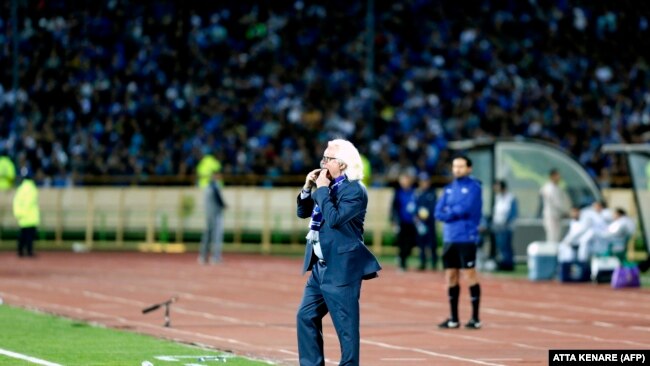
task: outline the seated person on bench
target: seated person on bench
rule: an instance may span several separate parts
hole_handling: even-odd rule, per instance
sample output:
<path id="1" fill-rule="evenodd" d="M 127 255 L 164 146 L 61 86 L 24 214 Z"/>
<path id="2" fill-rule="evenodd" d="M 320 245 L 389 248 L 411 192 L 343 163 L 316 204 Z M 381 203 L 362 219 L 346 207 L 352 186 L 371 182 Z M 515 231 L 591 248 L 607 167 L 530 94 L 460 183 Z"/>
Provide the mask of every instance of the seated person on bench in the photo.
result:
<path id="1" fill-rule="evenodd" d="M 577 260 L 580 262 L 588 262 L 592 254 L 605 252 L 609 243 L 609 239 L 607 238 L 608 226 L 612 218 L 612 214 L 605 206 L 603 202 L 596 201 L 591 205 L 583 210 L 573 207 L 570 214 L 572 219 L 568 233 L 563 239 L 558 250 L 559 255 L 558 260 L 561 262 L 570 262 L 574 260 L 574 247 L 578 247 L 577 254 Z"/>
<path id="2" fill-rule="evenodd" d="M 615 209 L 613 216 L 613 222 L 608 225 L 607 231 L 594 233 L 602 240 L 608 243 L 608 247 L 605 248 L 605 252 L 608 252 L 619 257 L 619 259 L 623 259 L 626 253 L 627 243 L 636 231 L 636 223 L 627 214 L 625 210 L 619 207 Z M 596 252 L 596 254 L 600 254 L 604 251 Z"/>
<path id="3" fill-rule="evenodd" d="M 582 210 L 581 215 L 581 219 L 587 227 L 587 231 L 579 238 L 578 255 L 578 261 L 587 262 L 593 254 L 597 254 L 606 253 L 610 241 L 606 238 L 609 224 L 612 222 L 612 214 L 610 210 L 605 207 L 605 203 L 598 201 L 594 201 L 591 206 Z"/>
<path id="4" fill-rule="evenodd" d="M 583 220 L 580 219 L 581 212 L 579 207 L 572 207 L 569 214 L 571 219 L 568 232 L 567 233 L 559 244 L 558 251 L 558 262 L 572 262 L 575 258 L 575 253 L 573 248 L 578 246 L 580 237 L 585 234 L 588 228 Z"/>

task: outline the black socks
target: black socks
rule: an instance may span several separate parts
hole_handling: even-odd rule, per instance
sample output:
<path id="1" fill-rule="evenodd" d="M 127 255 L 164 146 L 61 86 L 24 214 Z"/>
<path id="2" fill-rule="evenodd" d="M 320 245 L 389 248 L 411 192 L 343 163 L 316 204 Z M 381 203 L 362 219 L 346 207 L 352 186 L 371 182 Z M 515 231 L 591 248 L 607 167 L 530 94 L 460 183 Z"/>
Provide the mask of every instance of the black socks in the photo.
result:
<path id="1" fill-rule="evenodd" d="M 451 316 L 450 320 L 454 322 L 458 322 L 459 321 L 458 312 L 458 306 L 460 290 L 460 285 L 455 285 L 457 286 L 449 287 L 448 289 L 449 303 L 450 301 Z"/>
<path id="2" fill-rule="evenodd" d="M 471 298 L 472 310 L 472 318 L 477 321 L 479 320 L 479 313 L 480 297 L 481 293 L 480 286 L 478 283 L 468 288 L 469 289 Z"/>
<path id="3" fill-rule="evenodd" d="M 458 307 L 460 291 L 460 286 L 456 285 L 448 288 L 448 292 L 451 314 L 450 320 L 454 322 L 459 322 L 458 311 Z M 472 319 L 479 321 L 479 310 L 481 291 L 479 283 L 469 287 L 472 309 Z"/>

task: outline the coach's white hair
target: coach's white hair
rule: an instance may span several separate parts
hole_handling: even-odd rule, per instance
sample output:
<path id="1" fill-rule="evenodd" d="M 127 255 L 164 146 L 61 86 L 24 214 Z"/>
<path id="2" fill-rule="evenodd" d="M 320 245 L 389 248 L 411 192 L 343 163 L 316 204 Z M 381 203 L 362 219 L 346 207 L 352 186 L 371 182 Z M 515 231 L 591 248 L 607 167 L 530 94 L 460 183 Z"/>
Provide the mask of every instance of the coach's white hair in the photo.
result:
<path id="1" fill-rule="evenodd" d="M 343 171 L 349 180 L 359 180 L 363 179 L 363 164 L 359 153 L 356 147 L 349 141 L 341 139 L 336 139 L 328 142 L 328 147 L 334 147 L 336 152 L 334 157 L 338 159 L 341 162 L 346 164 L 346 167 Z"/>

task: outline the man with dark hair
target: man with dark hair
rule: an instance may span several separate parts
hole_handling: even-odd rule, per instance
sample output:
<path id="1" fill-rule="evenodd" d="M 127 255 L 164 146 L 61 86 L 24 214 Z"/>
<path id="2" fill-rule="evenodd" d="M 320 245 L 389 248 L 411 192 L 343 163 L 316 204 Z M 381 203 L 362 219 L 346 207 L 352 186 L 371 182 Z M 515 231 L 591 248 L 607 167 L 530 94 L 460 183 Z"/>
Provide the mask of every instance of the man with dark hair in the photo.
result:
<path id="1" fill-rule="evenodd" d="M 469 289 L 472 307 L 472 317 L 464 326 L 469 329 L 478 329 L 482 326 L 479 317 L 480 289 L 476 269 L 476 254 L 480 236 L 478 230 L 482 214 L 481 182 L 470 176 L 472 169 L 472 162 L 467 156 L 460 156 L 453 159 L 452 164 L 452 172 L 455 179 L 449 184 L 443 188 L 443 192 L 436 205 L 435 212 L 435 218 L 444 223 L 443 232 L 444 245 L 442 258 L 450 305 L 450 317 L 438 325 L 441 329 L 459 328 L 458 304 L 460 293 L 459 278 L 461 272 L 469 283 Z"/>

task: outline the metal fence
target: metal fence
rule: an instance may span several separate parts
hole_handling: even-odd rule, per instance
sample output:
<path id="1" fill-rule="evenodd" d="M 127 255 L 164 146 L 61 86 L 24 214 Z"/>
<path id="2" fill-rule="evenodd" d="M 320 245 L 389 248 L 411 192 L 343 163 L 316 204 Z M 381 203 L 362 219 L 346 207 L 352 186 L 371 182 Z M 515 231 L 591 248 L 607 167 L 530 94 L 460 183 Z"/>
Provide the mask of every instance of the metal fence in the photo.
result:
<path id="1" fill-rule="evenodd" d="M 40 240 L 62 247 L 79 241 L 87 247 L 100 246 L 110 249 L 120 249 L 135 243 L 144 247 L 157 248 L 162 244 L 170 247 L 198 242 L 205 223 L 203 191 L 195 187 L 80 187 L 63 189 L 43 188 L 38 192 L 41 211 Z M 301 249 L 309 221 L 296 218 L 296 198 L 298 193 L 296 188 L 268 188 L 241 186 L 226 186 L 223 190 L 224 198 L 228 205 L 225 215 L 225 227 L 228 245 L 236 249 L 251 245 L 255 251 L 265 253 L 288 248 Z M 395 253 L 391 246 L 394 235 L 389 215 L 394 190 L 387 188 L 370 188 L 365 230 L 366 240 L 376 254 Z M 11 212 L 13 191 L 0 192 L 0 242 L 11 240 L 12 245 L 18 226 Z M 631 190 L 621 189 L 608 189 L 603 192 L 611 207 L 622 206 L 633 217 L 637 217 Z M 527 244 L 537 238 L 515 235 L 521 243 L 514 243 L 517 254 L 523 255 Z M 530 197 L 519 197 L 523 205 L 537 202 L 536 192 L 529 191 Z M 520 228 L 530 227 L 531 220 L 541 227 L 541 220 L 522 218 Z"/>

